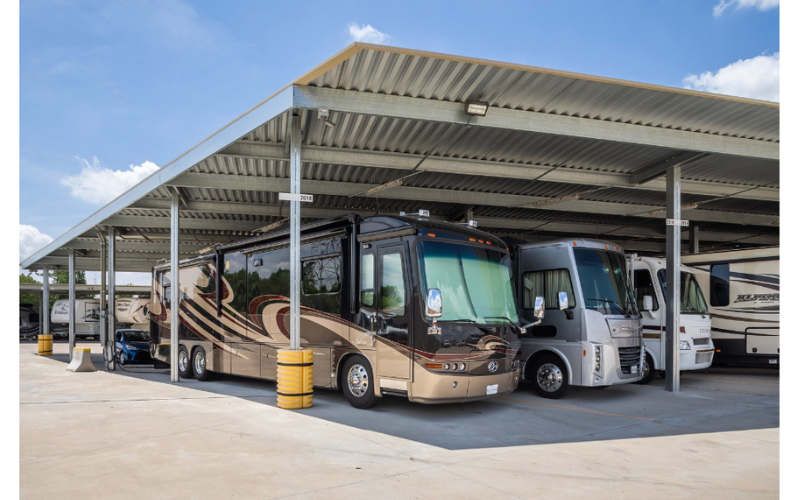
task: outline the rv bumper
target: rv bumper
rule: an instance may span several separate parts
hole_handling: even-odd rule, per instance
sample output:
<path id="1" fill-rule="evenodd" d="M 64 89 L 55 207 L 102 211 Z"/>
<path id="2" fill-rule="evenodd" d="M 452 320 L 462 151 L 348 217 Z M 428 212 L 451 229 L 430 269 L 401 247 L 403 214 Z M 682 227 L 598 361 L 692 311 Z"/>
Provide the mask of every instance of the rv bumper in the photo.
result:
<path id="1" fill-rule="evenodd" d="M 454 403 L 479 400 L 511 393 L 518 387 L 520 376 L 520 369 L 498 374 L 478 376 L 472 375 L 440 374 L 425 370 L 415 370 L 414 382 L 410 384 L 411 390 L 409 397 L 409 401 L 429 404 Z"/>
<path id="2" fill-rule="evenodd" d="M 587 354 L 584 358 L 582 386 L 599 387 L 637 382 L 642 378 L 643 348 L 639 339 L 627 339 L 623 344 L 618 341 L 614 344 L 601 344 L 587 343 L 586 348 Z M 637 357 L 631 365 L 630 360 L 633 356 Z M 596 369 L 599 364 L 601 369 Z M 596 360 L 599 355 L 600 361 Z"/>

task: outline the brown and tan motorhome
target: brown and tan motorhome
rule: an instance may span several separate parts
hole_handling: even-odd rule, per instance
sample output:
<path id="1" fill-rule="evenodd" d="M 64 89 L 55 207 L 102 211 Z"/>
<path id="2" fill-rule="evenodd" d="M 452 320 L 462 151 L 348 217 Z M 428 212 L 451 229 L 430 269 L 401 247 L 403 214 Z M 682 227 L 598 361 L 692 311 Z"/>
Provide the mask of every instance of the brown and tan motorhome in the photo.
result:
<path id="1" fill-rule="evenodd" d="M 342 390 L 350 404 L 363 409 L 376 405 L 384 395 L 400 395 L 418 403 L 439 403 L 469 401 L 510 393 L 519 383 L 520 348 L 518 318 L 511 279 L 509 251 L 500 239 L 465 225 L 428 220 L 424 215 L 418 217 L 349 215 L 301 227 L 301 346 L 314 350 L 313 380 L 316 387 Z M 276 380 L 276 350 L 289 347 L 289 234 L 286 230 L 216 247 L 208 253 L 180 263 L 180 330 L 179 375 L 207 380 L 217 373 Z M 169 264 L 154 267 L 151 316 L 152 358 L 169 363 L 171 306 Z"/>

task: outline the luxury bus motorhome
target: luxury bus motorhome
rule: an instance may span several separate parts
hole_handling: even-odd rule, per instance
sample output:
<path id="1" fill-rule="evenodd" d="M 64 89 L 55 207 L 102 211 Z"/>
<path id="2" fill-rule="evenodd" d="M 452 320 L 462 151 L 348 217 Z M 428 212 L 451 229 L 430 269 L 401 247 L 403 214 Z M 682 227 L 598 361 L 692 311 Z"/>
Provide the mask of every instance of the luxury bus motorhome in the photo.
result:
<path id="1" fill-rule="evenodd" d="M 522 323 L 531 321 L 536 296 L 544 296 L 546 315 L 539 325 L 526 329 L 522 336 L 522 376 L 531 382 L 537 393 L 545 398 L 556 399 L 564 396 L 570 386 L 602 387 L 640 381 L 644 356 L 642 340 L 642 325 L 631 289 L 622 248 L 610 242 L 584 239 L 559 239 L 523 244 L 511 239 L 513 263 Z"/>
<path id="2" fill-rule="evenodd" d="M 638 308 L 642 317 L 645 354 L 641 384 L 651 383 L 657 372 L 665 371 L 666 361 L 666 260 L 662 258 L 644 257 L 629 254 L 627 261 Z M 707 369 L 712 363 L 714 352 L 714 344 L 711 338 L 711 318 L 704 295 L 691 269 L 681 264 L 680 297 L 680 305 L 679 354 L 681 371 Z"/>
<path id="3" fill-rule="evenodd" d="M 780 343 L 780 279 L 779 246 L 752 249 L 702 253 L 681 256 L 682 263 L 692 269 L 704 294 L 708 299 L 709 311 L 712 319 L 711 330 L 715 350 L 714 363 L 761 364 L 778 364 Z"/>
<path id="4" fill-rule="evenodd" d="M 313 382 L 316 387 L 341 390 L 353 407 L 368 408 L 378 403 L 383 395 L 398 395 L 423 404 L 470 401 L 509 393 L 517 387 L 520 376 L 520 330 L 511 278 L 509 250 L 501 240 L 465 225 L 431 221 L 423 210 L 418 217 L 349 215 L 305 225 L 301 227 L 301 346 L 313 350 Z M 230 244 L 219 245 L 204 255 L 180 262 L 180 288 L 179 375 L 206 381 L 217 373 L 275 380 L 277 350 L 289 347 L 289 231 L 285 230 Z M 170 273 L 168 263 L 154 268 L 151 316 L 151 355 L 162 363 L 169 363 L 170 335 Z"/>

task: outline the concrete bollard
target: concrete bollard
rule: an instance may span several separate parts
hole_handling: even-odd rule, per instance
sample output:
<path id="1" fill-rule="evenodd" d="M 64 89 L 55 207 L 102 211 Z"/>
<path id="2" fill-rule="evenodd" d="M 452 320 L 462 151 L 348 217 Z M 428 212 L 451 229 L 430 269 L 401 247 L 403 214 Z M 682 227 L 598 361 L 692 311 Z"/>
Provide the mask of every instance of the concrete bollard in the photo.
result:
<path id="1" fill-rule="evenodd" d="M 313 406 L 313 351 L 309 349 L 297 350 L 279 349 L 277 353 L 277 407 L 284 409 L 298 409 L 309 408 Z"/>
<path id="2" fill-rule="evenodd" d="M 90 348 L 85 348 L 75 347 L 73 350 L 73 358 L 67 369 L 68 371 L 79 372 L 92 372 L 97 371 L 92 362 Z"/>

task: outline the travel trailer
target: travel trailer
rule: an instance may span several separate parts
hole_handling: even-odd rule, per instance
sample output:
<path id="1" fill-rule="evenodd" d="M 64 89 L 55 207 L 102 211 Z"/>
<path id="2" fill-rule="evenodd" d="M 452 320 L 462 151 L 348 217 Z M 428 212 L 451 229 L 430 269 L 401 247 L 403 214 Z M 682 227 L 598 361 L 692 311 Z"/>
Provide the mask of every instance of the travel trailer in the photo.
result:
<path id="1" fill-rule="evenodd" d="M 118 326 L 127 325 L 133 329 L 140 329 L 149 330 L 150 321 L 149 312 L 150 300 L 139 298 L 120 298 L 115 300 L 115 321 Z"/>
<path id="2" fill-rule="evenodd" d="M 34 338 L 39 334 L 40 322 L 39 312 L 30 303 L 20 303 L 20 339 Z"/>
<path id="3" fill-rule="evenodd" d="M 577 238 L 541 241 L 534 243 L 514 243 L 512 250 L 514 271 L 522 323 L 531 321 L 536 296 L 544 296 L 546 315 L 540 325 L 528 329 L 522 336 L 522 376 L 531 382 L 539 395 L 553 399 L 563 397 L 571 386 L 601 387 L 640 381 L 644 357 L 642 338 L 642 325 L 630 285 L 622 248 L 610 242 Z"/>
<path id="4" fill-rule="evenodd" d="M 643 339 L 645 347 L 645 357 L 641 383 L 646 384 L 652 381 L 658 371 L 665 371 L 666 346 L 666 260 L 662 258 L 642 257 L 629 253 L 627 262 L 636 298 L 636 303 L 643 321 Z M 704 296 L 691 269 L 682 265 L 680 285 L 680 333 L 679 346 L 680 370 L 695 370 L 708 368 L 711 364 L 714 352 L 714 345 L 711 339 L 711 319 Z"/>
<path id="5" fill-rule="evenodd" d="M 84 338 L 91 337 L 98 338 L 100 333 L 100 301 L 96 299 L 75 299 L 76 312 L 75 321 L 75 334 L 76 338 Z M 57 337 L 68 337 L 69 333 L 69 302 L 66 298 L 55 302 L 51 310 L 50 329 L 50 333 Z"/>
<path id="6" fill-rule="evenodd" d="M 377 404 L 383 395 L 398 395 L 423 404 L 470 401 L 509 393 L 517 387 L 520 374 L 519 320 L 511 281 L 509 251 L 500 239 L 467 226 L 428 220 L 426 210 L 418 216 L 377 216 L 362 218 L 353 214 L 301 226 L 301 268 L 300 325 L 301 345 L 313 350 L 313 383 L 317 387 L 341 390 L 354 407 L 368 408 Z M 180 345 L 178 355 L 180 376 L 207 380 L 217 373 L 275 380 L 277 350 L 289 347 L 289 231 L 283 230 L 235 243 L 216 246 L 211 253 L 180 262 Z M 170 351 L 171 277 L 169 264 L 154 267 L 151 316 L 151 354 L 155 360 L 168 364 Z"/>
<path id="7" fill-rule="evenodd" d="M 694 271 L 699 285 L 708 301 L 708 305 L 712 320 L 711 331 L 715 350 L 714 363 L 767 364 L 778 365 L 780 344 L 780 284 L 779 247 L 763 248 L 683 255 L 680 261 Z"/>

